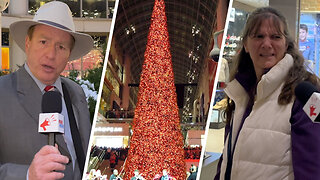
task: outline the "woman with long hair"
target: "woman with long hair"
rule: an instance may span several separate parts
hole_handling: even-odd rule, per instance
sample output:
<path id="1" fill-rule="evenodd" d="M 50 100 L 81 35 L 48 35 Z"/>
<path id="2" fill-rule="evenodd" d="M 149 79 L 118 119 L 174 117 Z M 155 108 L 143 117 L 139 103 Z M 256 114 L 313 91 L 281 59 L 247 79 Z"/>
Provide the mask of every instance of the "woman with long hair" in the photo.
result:
<path id="1" fill-rule="evenodd" d="M 286 179 L 320 179 L 320 125 L 312 122 L 303 110 L 303 104 L 295 96 L 294 91 L 299 82 L 308 81 L 319 88 L 319 82 L 318 77 L 307 71 L 304 65 L 304 58 L 300 53 L 294 40 L 290 37 L 286 20 L 282 14 L 273 8 L 266 7 L 255 10 L 248 18 L 242 37 L 242 43 L 237 56 L 234 60 L 233 70 L 230 76 L 230 81 L 224 91 L 228 97 L 227 118 L 225 133 L 225 146 L 218 165 L 218 170 L 215 179 L 227 179 L 244 180 L 269 179 L 273 180 Z"/>

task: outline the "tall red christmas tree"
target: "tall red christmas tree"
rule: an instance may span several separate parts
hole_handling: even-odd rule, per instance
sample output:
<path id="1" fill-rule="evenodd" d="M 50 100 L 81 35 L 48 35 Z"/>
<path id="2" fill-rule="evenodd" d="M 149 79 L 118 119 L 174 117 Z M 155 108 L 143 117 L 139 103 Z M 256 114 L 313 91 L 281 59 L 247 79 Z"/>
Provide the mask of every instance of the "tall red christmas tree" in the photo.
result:
<path id="1" fill-rule="evenodd" d="M 138 102 L 136 106 L 132 129 L 133 129 L 133 134 L 130 140 L 130 147 L 125 166 L 125 180 L 130 179 L 134 174 L 134 170 L 138 169 L 145 179 L 149 180 L 154 178 L 156 174 L 162 174 L 163 169 L 167 170 L 169 174 L 179 180 L 184 180 L 186 177 L 186 167 L 184 159 L 183 138 L 181 131 L 178 111 L 176 89 L 174 83 L 174 79 L 170 49 L 169 38 L 167 27 L 167 19 L 165 13 L 165 7 L 164 0 L 155 0 L 148 37 L 147 45 L 144 57 L 145 58 L 140 79 Z"/>

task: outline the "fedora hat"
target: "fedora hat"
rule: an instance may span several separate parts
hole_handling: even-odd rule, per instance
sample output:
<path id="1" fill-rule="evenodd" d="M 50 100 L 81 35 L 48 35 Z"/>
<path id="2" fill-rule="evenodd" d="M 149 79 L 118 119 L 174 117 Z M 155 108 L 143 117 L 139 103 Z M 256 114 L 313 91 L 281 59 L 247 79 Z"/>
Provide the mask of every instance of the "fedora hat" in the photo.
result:
<path id="1" fill-rule="evenodd" d="M 9 28 L 13 38 L 20 48 L 25 52 L 25 39 L 29 28 L 34 25 L 45 25 L 53 27 L 64 31 L 69 33 L 73 36 L 75 41 L 74 46 L 69 56 L 69 60 L 77 59 L 85 55 L 92 49 L 94 44 L 92 38 L 88 35 L 83 33 L 79 33 L 75 31 L 75 27 L 70 9 L 65 3 L 57 1 L 54 1 L 47 3 L 40 7 L 32 20 L 25 20 L 16 22 L 11 24 Z"/>

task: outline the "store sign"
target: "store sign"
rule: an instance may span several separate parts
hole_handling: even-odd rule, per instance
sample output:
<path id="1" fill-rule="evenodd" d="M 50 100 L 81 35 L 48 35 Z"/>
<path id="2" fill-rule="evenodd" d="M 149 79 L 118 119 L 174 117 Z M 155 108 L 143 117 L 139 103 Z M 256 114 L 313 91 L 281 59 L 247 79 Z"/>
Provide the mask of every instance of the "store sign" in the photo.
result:
<path id="1" fill-rule="evenodd" d="M 97 122 L 96 127 L 94 130 L 94 135 L 97 136 L 128 136 L 130 135 L 129 128 L 129 124 L 127 123 L 106 123 L 108 124 L 102 123 L 98 123 Z"/>
<path id="2" fill-rule="evenodd" d="M 98 127 L 94 129 L 96 130 L 94 131 L 99 132 L 112 132 L 110 133 L 115 132 L 122 132 L 123 130 L 123 128 L 121 127 Z"/>

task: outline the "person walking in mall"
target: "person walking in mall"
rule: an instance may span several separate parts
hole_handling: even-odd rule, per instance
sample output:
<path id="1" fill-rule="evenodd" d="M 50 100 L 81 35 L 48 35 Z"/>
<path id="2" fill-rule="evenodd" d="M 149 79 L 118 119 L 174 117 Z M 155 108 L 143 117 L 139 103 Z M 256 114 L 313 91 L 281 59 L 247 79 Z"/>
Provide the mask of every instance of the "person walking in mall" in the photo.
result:
<path id="1" fill-rule="evenodd" d="M 74 82 L 66 78 L 60 77 L 60 73 L 64 70 L 68 61 L 80 58 L 89 52 L 93 47 L 93 39 L 88 35 L 75 32 L 75 28 L 71 12 L 68 6 L 64 3 L 57 1 L 52 1 L 41 6 L 32 20 L 19 21 L 10 25 L 10 33 L 17 44 L 26 54 L 26 63 L 15 72 L 0 78 L 0 148 L 0 179 L 11 180 L 23 180 L 27 179 L 32 180 L 44 179 L 48 180 L 57 179 L 81 179 L 89 138 L 91 126 L 88 108 L 85 95 L 81 87 Z M 56 146 L 51 146 L 47 145 L 48 141 L 47 135 L 38 133 L 39 112 L 41 113 L 41 107 L 42 95 L 49 89 L 57 91 L 61 94 L 62 104 L 62 111 L 61 113 L 64 117 L 64 134 L 56 134 Z"/>
<path id="2" fill-rule="evenodd" d="M 274 180 L 285 179 L 289 180 L 298 179 L 320 179 L 320 124 L 313 123 L 302 109 L 304 104 L 297 99 L 294 94 L 295 87 L 302 81 L 309 81 L 319 89 L 319 79 L 305 69 L 303 56 L 299 51 L 295 42 L 289 35 L 286 19 L 279 11 L 269 7 L 255 9 L 249 17 L 245 26 L 240 50 L 234 61 L 234 71 L 230 77 L 230 82 L 224 90 L 228 97 L 227 117 L 224 150 L 219 162 L 215 180 L 241 180 L 250 180 L 263 179 Z"/>

